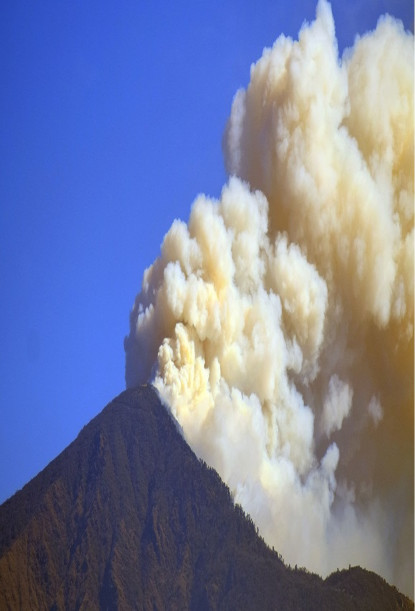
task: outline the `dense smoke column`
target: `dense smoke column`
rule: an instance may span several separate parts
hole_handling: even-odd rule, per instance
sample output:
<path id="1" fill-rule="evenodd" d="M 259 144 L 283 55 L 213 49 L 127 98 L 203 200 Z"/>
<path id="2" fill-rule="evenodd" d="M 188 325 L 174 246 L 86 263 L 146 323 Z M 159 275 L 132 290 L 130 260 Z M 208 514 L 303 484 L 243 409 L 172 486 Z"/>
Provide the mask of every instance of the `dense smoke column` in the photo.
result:
<path id="1" fill-rule="evenodd" d="M 413 120 L 413 37 L 391 18 L 381 18 L 376 30 L 357 41 L 339 60 L 330 5 L 320 1 L 315 22 L 302 28 L 297 43 L 281 36 L 252 68 L 249 87 L 236 93 L 224 139 L 225 160 L 231 179 L 217 202 L 200 195 L 194 203 L 188 225 L 176 220 L 163 240 L 161 255 L 146 272 L 130 318 L 130 335 L 125 339 L 127 386 L 151 379 L 183 428 L 184 435 L 197 454 L 214 466 L 230 487 L 234 497 L 254 519 L 267 542 L 277 548 L 286 560 L 324 573 L 352 562 L 376 570 L 413 596 L 413 310 L 414 247 Z"/>

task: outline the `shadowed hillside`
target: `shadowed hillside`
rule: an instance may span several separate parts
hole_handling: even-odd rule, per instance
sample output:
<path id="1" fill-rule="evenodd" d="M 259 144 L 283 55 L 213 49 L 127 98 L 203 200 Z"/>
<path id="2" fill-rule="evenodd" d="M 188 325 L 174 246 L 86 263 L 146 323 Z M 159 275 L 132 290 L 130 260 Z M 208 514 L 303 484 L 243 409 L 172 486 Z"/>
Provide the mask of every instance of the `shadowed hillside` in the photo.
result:
<path id="1" fill-rule="evenodd" d="M 412 603 L 377 575 L 359 568 L 338 572 L 324 580 L 305 571 L 288 569 L 277 554 L 268 548 L 257 534 L 254 524 L 232 502 L 228 488 L 222 483 L 215 471 L 200 462 L 189 448 L 150 385 L 122 393 L 83 429 L 75 441 L 20 491 L 0 507 L 0 609 L 330 609 L 411 609 Z"/>

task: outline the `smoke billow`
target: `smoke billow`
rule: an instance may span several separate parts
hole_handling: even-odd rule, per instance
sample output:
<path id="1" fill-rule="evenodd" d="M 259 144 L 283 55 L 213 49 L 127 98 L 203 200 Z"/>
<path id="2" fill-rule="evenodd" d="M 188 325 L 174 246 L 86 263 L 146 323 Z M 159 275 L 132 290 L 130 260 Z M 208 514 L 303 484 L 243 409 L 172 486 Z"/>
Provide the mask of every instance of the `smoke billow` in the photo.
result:
<path id="1" fill-rule="evenodd" d="M 179 422 L 187 440 L 197 454 L 217 469 L 238 503 L 252 516 L 265 540 L 282 554 L 285 560 L 325 574 L 338 567 L 356 563 L 378 572 L 413 596 L 413 336 L 414 276 L 413 35 L 405 32 L 401 24 L 390 17 L 381 18 L 375 31 L 361 38 L 339 59 L 330 5 L 320 0 L 315 21 L 302 27 L 297 41 L 281 36 L 251 69 L 250 85 L 235 96 L 223 143 L 227 170 L 231 176 L 218 202 L 201 195 L 194 202 L 188 224 L 176 220 L 164 238 L 160 257 L 147 269 L 132 312 L 130 333 L 125 341 L 127 386 L 151 379 Z"/>

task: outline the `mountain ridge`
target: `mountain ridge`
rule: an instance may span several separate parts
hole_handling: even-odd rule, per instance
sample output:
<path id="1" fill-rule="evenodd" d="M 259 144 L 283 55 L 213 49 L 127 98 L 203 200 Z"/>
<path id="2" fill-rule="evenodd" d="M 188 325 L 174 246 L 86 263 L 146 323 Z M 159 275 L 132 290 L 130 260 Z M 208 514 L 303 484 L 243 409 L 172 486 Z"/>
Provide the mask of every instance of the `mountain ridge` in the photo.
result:
<path id="1" fill-rule="evenodd" d="M 304 570 L 287 568 L 278 553 L 270 549 L 258 535 L 252 520 L 232 500 L 229 490 L 215 471 L 197 458 L 180 433 L 177 425 L 152 386 L 144 386 L 122 392 L 84 427 L 74 441 L 28 484 L 0 506 L 0 609 L 38 608 L 43 609 L 237 609 L 373 609 L 413 608 L 412 602 L 377 575 L 358 567 L 334 573 L 325 580 Z"/>

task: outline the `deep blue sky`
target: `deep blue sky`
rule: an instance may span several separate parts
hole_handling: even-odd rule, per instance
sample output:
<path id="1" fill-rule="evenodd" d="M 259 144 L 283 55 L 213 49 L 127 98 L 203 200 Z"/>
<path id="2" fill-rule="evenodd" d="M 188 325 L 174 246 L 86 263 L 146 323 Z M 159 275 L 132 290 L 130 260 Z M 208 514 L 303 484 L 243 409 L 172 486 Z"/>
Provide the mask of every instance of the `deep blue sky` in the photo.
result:
<path id="1" fill-rule="evenodd" d="M 54 0 L 31 1 L 5 0 L 0 9 L 1 122 L 0 223 L 0 503 L 22 486 L 73 440 L 81 428 L 124 388 L 124 337 L 128 331 L 129 310 L 141 285 L 142 272 L 157 256 L 162 238 L 176 216 L 186 220 L 193 200 L 200 191 L 218 197 L 225 178 L 221 148 L 222 133 L 236 88 L 248 84 L 250 66 L 281 32 L 295 37 L 304 19 L 311 20 L 315 13 L 315 0 L 152 1 Z M 336 0 L 332 3 L 340 49 L 353 43 L 355 33 L 373 29 L 379 15 L 387 11 L 403 19 L 406 28 L 413 28 L 413 0 Z"/>

